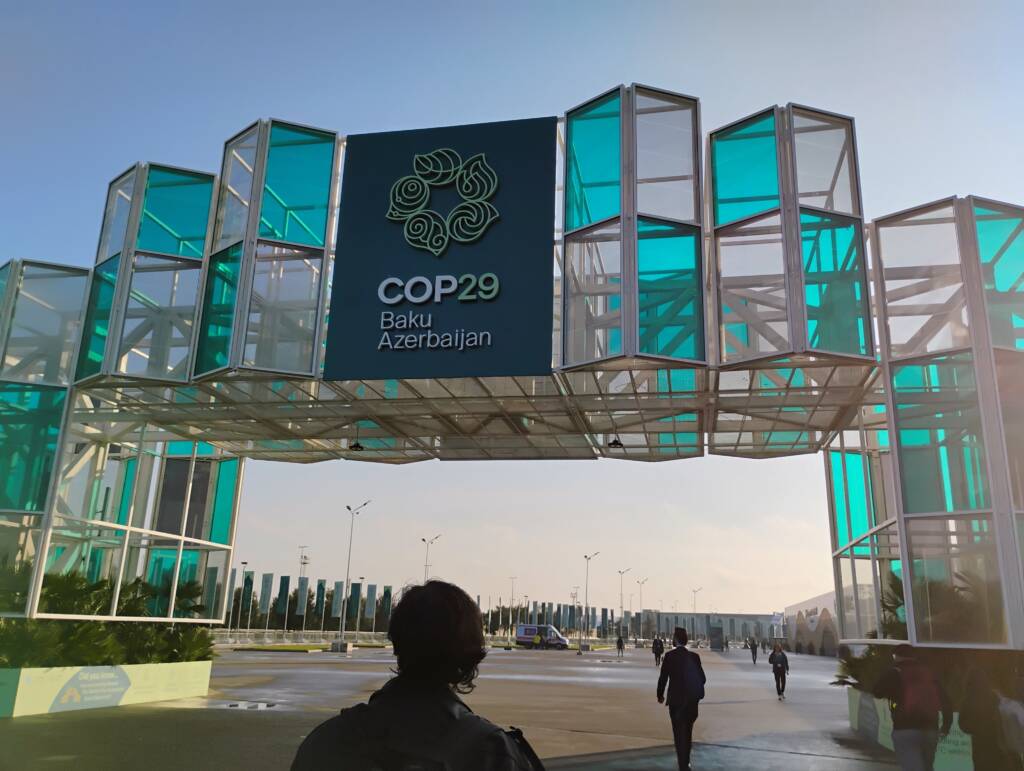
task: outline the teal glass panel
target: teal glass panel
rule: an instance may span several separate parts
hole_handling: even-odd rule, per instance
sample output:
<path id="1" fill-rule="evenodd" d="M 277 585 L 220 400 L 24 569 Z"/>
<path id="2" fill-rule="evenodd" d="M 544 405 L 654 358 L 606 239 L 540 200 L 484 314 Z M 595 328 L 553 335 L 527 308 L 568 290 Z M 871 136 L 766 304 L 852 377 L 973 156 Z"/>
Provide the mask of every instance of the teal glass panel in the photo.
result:
<path id="1" fill-rule="evenodd" d="M 253 180 L 258 140 L 258 128 L 254 126 L 226 144 L 220 180 L 220 189 L 212 249 L 215 253 L 242 240 L 245 235 L 249 211 L 253 196 Z"/>
<path id="2" fill-rule="evenodd" d="M 689 221 L 699 219 L 700 198 L 698 193 L 695 156 L 698 152 L 694 140 L 698 133 L 695 102 L 652 91 L 648 92 L 638 88 L 635 97 L 636 125 L 636 195 L 638 211 L 646 215 Z"/>
<path id="3" fill-rule="evenodd" d="M 823 351 L 867 356 L 873 354 L 870 339 L 870 314 L 860 228 L 853 220 L 801 210 L 800 216 L 801 236 L 807 316 L 807 335 L 810 348 Z"/>
<path id="4" fill-rule="evenodd" d="M 97 258 L 97 262 L 102 262 L 122 252 L 126 241 L 128 222 L 135 183 L 135 172 L 133 171 L 111 184 L 108 193 Z"/>
<path id="5" fill-rule="evenodd" d="M 0 379 L 49 385 L 67 385 L 73 378 L 76 363 L 75 355 L 82 331 L 82 317 L 89 289 L 89 274 L 79 269 L 48 266 L 27 262 L 22 265 L 19 276 L 16 272 L 12 280 L 13 309 L 11 313 L 3 357 Z"/>
<path id="6" fill-rule="evenodd" d="M 852 121 L 822 113 L 793 108 L 792 113 L 793 147 L 796 165 L 796 179 L 799 202 L 816 208 L 851 214 L 858 214 Z"/>
<path id="7" fill-rule="evenodd" d="M 179 579 L 175 600 L 174 617 L 212 619 L 218 617 L 225 591 L 225 581 L 227 574 L 228 550 L 201 548 L 183 550 Z"/>
<path id="8" fill-rule="evenodd" d="M 260 242 L 257 246 L 243 352 L 242 365 L 260 369 L 311 373 L 314 360 L 320 290 L 322 258 L 320 253 L 304 249 L 293 249 Z"/>
<path id="9" fill-rule="evenodd" d="M 850 533 L 849 522 L 847 514 L 846 497 L 843 492 L 844 488 L 844 476 L 842 462 L 842 453 L 838 451 L 830 451 L 828 455 L 833 503 L 834 524 L 836 541 L 833 545 L 833 549 L 841 548 L 850 542 Z"/>
<path id="10" fill-rule="evenodd" d="M 780 206 L 774 111 L 769 111 L 714 134 L 711 139 L 711 158 L 714 200 L 714 218 L 716 227 Z"/>
<path id="11" fill-rule="evenodd" d="M 239 470 L 239 460 L 235 458 L 219 461 L 213 501 L 211 517 L 210 530 L 207 540 L 222 544 L 229 544 L 236 486 Z"/>
<path id="12" fill-rule="evenodd" d="M 662 394 L 693 392 L 697 389 L 696 370 L 692 369 L 662 369 L 657 371 L 657 393 Z"/>
<path id="13" fill-rule="evenodd" d="M 565 193 L 565 227 L 567 232 L 619 214 L 621 205 L 621 102 L 619 91 L 610 94 L 567 115 L 566 139 L 567 147 Z"/>
<path id="14" fill-rule="evenodd" d="M 144 581 L 148 584 L 147 591 L 150 595 L 146 602 L 148 614 L 154 616 L 166 616 L 168 612 L 174 571 L 177 560 L 177 548 L 154 548 L 149 552 Z"/>
<path id="15" fill-rule="evenodd" d="M 39 553 L 42 537 L 42 525 L 43 517 L 39 515 L 22 515 L 0 514 L 0 612 L 21 614 L 25 612 L 34 563 Z"/>
<path id="16" fill-rule="evenodd" d="M 261 237 L 320 247 L 324 246 L 328 211 L 335 142 L 333 134 L 274 123 L 270 133 L 270 142 L 260 218 L 259 233 Z"/>
<path id="17" fill-rule="evenodd" d="M 672 456 L 697 454 L 700 450 L 700 437 L 697 431 L 698 425 L 698 417 L 696 413 L 680 413 L 680 414 L 659 419 L 658 424 L 665 424 L 666 431 L 659 431 L 656 436 L 654 451 L 658 454 Z"/>
<path id="18" fill-rule="evenodd" d="M 717 235 L 719 266 L 719 283 L 721 351 L 724 361 L 732 362 L 784 353 L 791 350 L 787 308 L 788 304 L 786 259 L 783 247 L 781 216 L 775 213 L 768 216 L 723 229 Z"/>
<path id="19" fill-rule="evenodd" d="M 76 380 L 80 380 L 99 373 L 103 362 L 106 343 L 110 333 L 110 323 L 120 259 L 119 255 L 100 264 L 95 268 L 91 285 L 76 370 Z"/>
<path id="20" fill-rule="evenodd" d="M 41 612 L 101 616 L 110 615 L 114 588 L 120 573 L 125 531 L 98 527 L 82 521 L 55 517 L 44 565 L 45 570 L 39 607 Z"/>
<path id="21" fill-rule="evenodd" d="M 166 456 L 183 457 L 190 457 L 192 453 L 193 442 L 185 441 L 173 441 L 167 443 Z M 198 457 L 217 455 L 217 449 L 211 444 L 204 442 L 196 443 L 196 453 Z"/>
<path id="22" fill-rule="evenodd" d="M 897 528 L 894 524 L 876 532 L 871 539 L 875 559 L 876 569 L 875 573 L 880 591 L 881 616 L 878 636 L 886 639 L 907 640 L 905 597 L 899 535 Z"/>
<path id="23" fill-rule="evenodd" d="M 902 484 L 904 508 L 907 513 L 951 512 L 984 509 L 990 506 L 985 452 L 972 357 L 969 352 L 938 356 L 893 368 L 894 397 L 896 408 L 895 423 L 899 439 L 899 469 Z"/>
<path id="24" fill-rule="evenodd" d="M 1024 209 L 996 209 L 975 205 L 974 211 L 988 315 L 993 345 L 1020 350 L 1024 349 Z"/>
<path id="25" fill-rule="evenodd" d="M 137 469 L 137 458 L 128 458 L 124 464 L 124 477 L 117 511 L 116 522 L 118 524 L 125 525 L 129 524 L 129 517 L 131 509 L 131 504 L 134 493 Z"/>
<path id="26" fill-rule="evenodd" d="M 829 463 L 832 486 L 833 504 L 836 520 L 835 529 L 837 541 L 833 548 L 845 547 L 849 542 L 861 539 L 876 523 L 874 504 L 874 495 L 871 470 L 862 453 L 856 452 L 832 450 L 829 454 Z"/>
<path id="27" fill-rule="evenodd" d="M 136 249 L 200 259 L 203 255 L 213 184 L 213 176 L 152 166 L 149 169 Z"/>
<path id="28" fill-rule="evenodd" d="M 117 373 L 155 379 L 184 381 L 187 377 L 194 319 L 202 264 L 200 260 L 160 257 L 137 253 L 132 274 L 115 366 Z"/>
<path id="29" fill-rule="evenodd" d="M 66 395 L 64 388 L 8 383 L 0 383 L 0 509 L 10 511 L 41 512 L 45 510 L 47 493 L 56 457 Z"/>
<path id="30" fill-rule="evenodd" d="M 918 640 L 922 642 L 989 643 L 1005 643 L 1006 630 L 997 546 L 989 515 L 966 516 L 934 518 L 912 518 L 905 523 L 910 559 L 910 578 L 915 626 Z"/>
<path id="31" fill-rule="evenodd" d="M 195 374 L 202 374 L 227 366 L 229 361 L 234 315 L 241 267 L 242 245 L 236 244 L 210 257 L 204 290 L 202 318 L 198 332 Z"/>
<path id="32" fill-rule="evenodd" d="M 10 262 L 9 262 L 0 267 L 0 305 L 2 307 L 3 299 L 10 273 Z"/>
<path id="33" fill-rule="evenodd" d="M 699 231 L 690 227 L 642 219 L 638 221 L 639 351 L 646 354 L 700 360 L 704 358 L 704 325 Z"/>
<path id="34" fill-rule="evenodd" d="M 618 222 L 613 222 L 567 238 L 565 259 L 566 271 L 566 336 L 565 353 L 568 364 L 590 361 L 622 353 L 622 314 L 621 310 L 622 272 L 621 242 Z"/>

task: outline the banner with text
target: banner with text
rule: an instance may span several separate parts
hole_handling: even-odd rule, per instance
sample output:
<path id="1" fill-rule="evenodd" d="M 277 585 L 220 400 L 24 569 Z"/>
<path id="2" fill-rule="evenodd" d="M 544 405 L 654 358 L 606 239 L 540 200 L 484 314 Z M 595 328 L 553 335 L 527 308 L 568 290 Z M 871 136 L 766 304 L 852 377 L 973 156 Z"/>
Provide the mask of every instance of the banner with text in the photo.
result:
<path id="1" fill-rule="evenodd" d="M 551 372 L 556 118 L 541 118 L 461 126 L 347 136 L 324 378 L 330 380 L 545 375 Z"/>

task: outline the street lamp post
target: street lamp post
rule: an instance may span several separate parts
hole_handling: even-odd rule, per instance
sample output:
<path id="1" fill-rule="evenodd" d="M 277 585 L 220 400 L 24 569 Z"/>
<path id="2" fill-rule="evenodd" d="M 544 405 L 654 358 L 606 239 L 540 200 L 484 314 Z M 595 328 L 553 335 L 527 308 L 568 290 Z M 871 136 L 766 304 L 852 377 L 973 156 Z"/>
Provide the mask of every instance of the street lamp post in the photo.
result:
<path id="1" fill-rule="evenodd" d="M 642 598 L 642 593 L 643 585 L 650 579 L 647 577 L 636 581 L 639 587 L 639 612 L 640 616 L 639 631 L 639 635 L 642 640 L 644 636 L 643 625 L 643 618 L 644 608 Z"/>
<path id="2" fill-rule="evenodd" d="M 577 612 L 578 604 L 578 586 L 574 586 L 573 589 L 570 593 L 570 597 L 572 602 L 572 613 L 576 627 L 573 631 L 577 632 L 578 637 L 579 635 L 579 620 Z"/>
<path id="3" fill-rule="evenodd" d="M 429 547 L 440 538 L 442 534 L 438 534 L 431 539 L 421 538 L 421 540 L 425 545 L 424 580 L 424 584 L 428 582 L 429 560 Z"/>
<path id="4" fill-rule="evenodd" d="M 300 581 L 305 575 L 306 568 L 309 563 L 309 558 L 305 553 L 305 549 L 310 548 L 306 545 L 299 546 L 300 554 L 300 564 L 299 577 Z M 304 636 L 306 620 L 306 596 L 298 597 L 298 586 L 296 587 L 297 597 L 297 608 L 299 607 L 298 603 L 302 602 L 302 631 Z"/>
<path id="5" fill-rule="evenodd" d="M 695 589 L 691 589 L 692 595 L 693 628 L 694 634 L 696 635 L 697 624 L 696 607 L 696 595 L 702 590 L 702 586 Z M 708 632 L 709 635 L 709 629 Z"/>
<path id="6" fill-rule="evenodd" d="M 620 605 L 619 628 L 619 634 L 622 635 L 622 628 L 624 607 L 623 596 L 623 576 L 631 570 L 631 568 L 622 569 L 617 571 L 620 577 Z M 627 637 L 628 635 L 628 629 L 627 631 Z"/>
<path id="7" fill-rule="evenodd" d="M 240 631 L 240 626 L 242 610 L 242 596 L 244 596 L 244 591 L 245 569 L 248 563 L 247 561 L 241 561 L 242 575 L 242 587 L 239 597 L 237 618 L 235 631 L 236 639 Z M 230 636 L 230 628 L 231 624 L 230 613 L 229 614 L 229 627 L 228 631 Z M 234 596 L 231 599 L 233 612 Z"/>
<path id="8" fill-rule="evenodd" d="M 242 633 L 242 598 L 246 596 L 246 569 L 249 565 L 248 560 L 242 560 L 242 594 L 239 595 L 239 617 L 236 623 L 234 623 L 234 639 L 238 640 L 240 631 Z M 252 596 L 249 600 L 250 607 L 252 605 Z M 248 623 L 245 630 L 248 634 Z M 230 603 L 234 602 L 233 596 Z"/>
<path id="9" fill-rule="evenodd" d="M 254 586 L 250 588 L 249 597 L 250 601 L 247 608 L 247 640 L 251 635 L 251 619 L 254 594 Z M 243 593 L 244 595 L 245 581 L 244 570 L 243 572 Z M 247 565 L 247 562 L 243 562 L 243 567 Z M 254 584 L 255 575 L 253 581 Z"/>
<path id="10" fill-rule="evenodd" d="M 362 504 L 353 509 L 351 506 L 345 505 L 351 516 L 350 529 L 350 537 L 348 547 L 348 555 L 346 569 L 345 587 L 344 588 L 347 594 L 342 607 L 341 621 L 339 627 L 339 638 L 343 640 L 346 629 L 348 603 L 351 596 L 350 571 L 351 562 L 352 544 L 354 532 L 354 523 L 356 515 L 372 501 L 368 500 Z"/>
<path id="11" fill-rule="evenodd" d="M 597 551 L 589 555 L 583 555 L 586 562 L 585 581 L 584 612 L 586 616 L 585 622 L 588 640 L 590 635 L 589 624 L 589 562 L 600 553 Z M 578 651 L 578 655 L 582 655 L 582 644 Z"/>
<path id="12" fill-rule="evenodd" d="M 512 638 L 513 620 L 514 595 L 514 592 L 516 576 L 510 577 L 512 589 L 509 608 L 509 624 L 507 634 L 509 646 L 511 647 Z"/>

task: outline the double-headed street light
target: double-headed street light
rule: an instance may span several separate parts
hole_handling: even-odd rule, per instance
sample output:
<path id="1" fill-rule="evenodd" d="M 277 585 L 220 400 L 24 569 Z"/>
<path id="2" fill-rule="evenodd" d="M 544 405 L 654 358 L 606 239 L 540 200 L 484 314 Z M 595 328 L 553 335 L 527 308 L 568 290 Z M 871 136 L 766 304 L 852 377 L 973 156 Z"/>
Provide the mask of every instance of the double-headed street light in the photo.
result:
<path id="1" fill-rule="evenodd" d="M 622 626 L 624 614 L 623 589 L 623 575 L 630 572 L 631 568 L 622 569 L 617 571 L 620 577 L 620 604 L 619 627 L 619 633 L 621 636 L 622 630 Z"/>
<path id="2" fill-rule="evenodd" d="M 648 576 L 642 579 L 637 579 L 636 583 L 638 584 L 639 588 L 639 633 L 640 638 L 644 638 L 643 623 L 643 619 L 644 609 L 642 597 L 642 593 L 643 585 L 649 580 Z"/>
<path id="3" fill-rule="evenodd" d="M 508 578 L 510 579 L 512 588 L 509 606 L 509 617 L 508 636 L 509 644 L 511 647 L 513 620 L 513 607 L 515 607 L 514 601 L 515 597 L 514 593 L 516 576 L 513 576 Z"/>
<path id="4" fill-rule="evenodd" d="M 428 580 L 429 564 L 429 547 L 440 538 L 442 534 L 438 534 L 429 539 L 421 538 L 421 541 L 425 544 L 426 550 L 424 568 L 424 584 L 426 584 Z"/>
<path id="5" fill-rule="evenodd" d="M 307 545 L 299 545 L 300 554 L 299 565 L 299 579 L 305 576 L 306 569 L 311 559 L 306 555 L 305 550 L 310 547 Z M 307 595 L 299 596 L 298 587 L 296 587 L 297 601 L 296 608 L 298 609 L 300 601 L 302 604 L 302 631 L 305 632 L 306 614 L 306 605 Z"/>
<path id="6" fill-rule="evenodd" d="M 356 515 L 372 501 L 368 500 L 354 508 L 346 505 L 351 517 L 350 528 L 350 536 L 348 548 L 348 555 L 346 569 L 345 585 L 344 589 L 347 594 L 346 598 L 343 604 L 339 633 L 342 640 L 346 630 L 347 610 L 348 604 L 351 597 L 350 572 L 352 547 L 354 532 L 354 523 Z"/>

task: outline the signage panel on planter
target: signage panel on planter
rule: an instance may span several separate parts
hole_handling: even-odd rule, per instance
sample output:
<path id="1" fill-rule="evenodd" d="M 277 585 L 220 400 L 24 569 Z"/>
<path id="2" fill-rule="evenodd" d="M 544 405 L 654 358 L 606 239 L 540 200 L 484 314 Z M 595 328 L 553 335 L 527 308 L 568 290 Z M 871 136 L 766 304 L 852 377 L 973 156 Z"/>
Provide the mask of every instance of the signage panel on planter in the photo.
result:
<path id="1" fill-rule="evenodd" d="M 534 375 L 550 374 L 556 118 L 541 118 L 464 126 L 349 136 L 347 140 L 324 377 L 331 380 Z"/>

